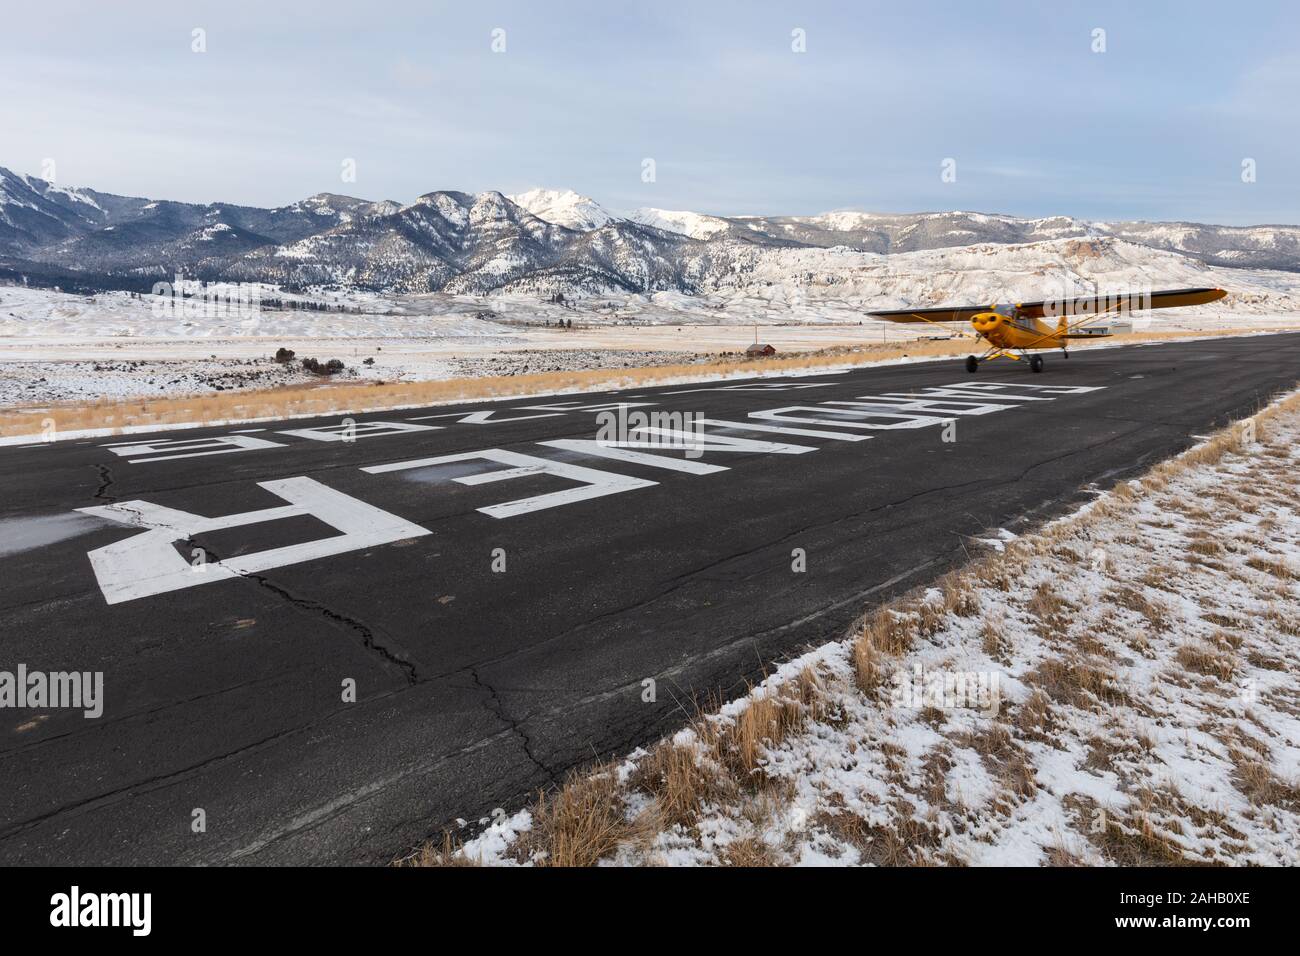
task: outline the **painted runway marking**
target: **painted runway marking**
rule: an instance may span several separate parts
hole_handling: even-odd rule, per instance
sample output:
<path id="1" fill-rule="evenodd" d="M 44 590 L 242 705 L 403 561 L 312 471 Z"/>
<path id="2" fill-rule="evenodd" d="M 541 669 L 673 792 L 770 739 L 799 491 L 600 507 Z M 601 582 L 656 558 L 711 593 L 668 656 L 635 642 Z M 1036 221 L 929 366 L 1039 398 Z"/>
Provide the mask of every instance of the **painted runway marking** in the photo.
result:
<path id="1" fill-rule="evenodd" d="M 817 451 L 814 447 L 719 435 L 654 427 L 643 427 L 632 430 L 628 440 L 585 440 L 565 439 L 545 441 L 538 444 L 579 453 L 697 475 L 703 475 L 729 470 L 726 466 L 715 465 L 635 451 L 630 449 L 650 448 L 663 451 L 718 452 L 736 452 L 756 454 L 802 454 Z M 637 435 L 652 435 L 668 438 L 669 442 L 636 440 Z"/>
<path id="2" fill-rule="evenodd" d="M 258 482 L 258 486 L 291 503 L 285 506 L 211 518 L 136 500 L 75 510 L 141 529 L 146 531 L 87 553 L 98 583 L 108 605 L 326 557 L 429 534 L 427 530 L 304 476 L 274 481 Z M 299 516 L 311 516 L 340 531 L 340 535 L 192 566 L 173 545 L 190 540 L 199 534 Z"/>
<path id="3" fill-rule="evenodd" d="M 272 448 L 284 448 L 283 444 L 263 439 L 237 435 L 196 439 L 153 440 L 104 446 L 115 454 L 128 458 L 128 463 L 134 463 L 165 461 Z"/>
<path id="4" fill-rule="evenodd" d="M 584 404 L 580 402 L 563 402 L 546 404 L 511 407 L 518 410 L 534 410 L 564 412 L 585 411 L 599 411 L 614 410 L 638 407 L 644 407 L 659 404 L 658 402 L 614 402 L 591 404 Z"/>
<path id="5" fill-rule="evenodd" d="M 549 412 L 541 414 L 497 418 L 491 417 L 499 413 L 497 409 L 472 412 L 456 412 L 414 417 L 405 420 L 410 421 L 420 421 L 445 418 L 458 418 L 460 424 L 492 424 L 563 416 L 564 412 Z"/>
<path id="6" fill-rule="evenodd" d="M 725 391 L 730 392 L 764 392 L 798 390 L 833 386 L 841 383 L 835 382 L 797 383 L 789 383 L 779 382 L 748 385 L 723 385 L 673 391 L 664 393 L 672 395 Z"/>
<path id="7" fill-rule="evenodd" d="M 777 433 L 808 437 L 824 438 L 832 440 L 854 442 L 870 440 L 873 436 L 851 434 L 795 427 L 769 425 L 752 422 L 739 422 L 707 418 L 699 419 L 700 424 L 722 428 L 769 433 Z"/>
<path id="8" fill-rule="evenodd" d="M 890 410 L 898 412 L 912 412 L 933 413 L 946 416 L 957 415 L 982 415 L 1006 409 L 1006 404 L 946 399 L 930 397 L 910 399 L 894 398 L 883 396 L 859 396 L 857 401 L 829 401 L 820 404 L 826 405 L 870 409 Z"/>
<path id="9" fill-rule="evenodd" d="M 363 468 L 364 473 L 379 474 L 473 460 L 485 460 L 513 466 L 507 469 L 454 477 L 450 479 L 466 486 L 539 475 L 549 475 L 582 483 L 582 487 L 545 494 L 475 509 L 496 518 L 505 518 L 626 491 L 653 486 L 656 482 L 635 478 L 500 449 L 488 449 L 480 451 L 399 462 Z"/>
<path id="10" fill-rule="evenodd" d="M 751 413 L 748 417 L 766 421 L 787 422 L 869 430 L 889 430 L 912 429 L 944 424 L 951 416 L 931 416 L 851 409 L 836 409 L 819 406 L 789 406 L 781 408 Z M 796 412 L 808 412 L 820 415 L 828 414 L 842 416 L 838 419 L 824 418 L 808 418 L 790 414 Z M 889 422 L 873 422 L 865 419 L 885 419 Z M 859 421 L 848 421 L 851 417 Z"/>
<path id="11" fill-rule="evenodd" d="M 420 425 L 407 422 L 371 421 L 351 424 L 346 423 L 311 428 L 283 430 L 276 433 L 322 442 L 348 442 L 354 439 L 381 437 L 425 431 L 438 430 L 441 426 Z"/>
<path id="12" fill-rule="evenodd" d="M 109 604 L 426 534 L 427 530 L 304 477 L 257 483 L 288 501 L 289 506 L 210 519 L 139 500 L 76 510 L 147 530 L 143 533 L 87 554 Z M 762 410 L 748 413 L 747 422 L 692 417 L 697 423 L 727 430 L 860 442 L 880 435 L 853 434 L 853 430 L 904 431 L 954 423 L 957 417 L 1027 407 L 1027 403 L 1100 390 L 1102 386 L 1064 386 L 984 381 Z M 712 475 L 731 470 L 728 466 L 683 459 L 705 454 L 804 455 L 823 447 L 705 432 L 655 423 L 681 413 L 626 413 L 626 409 L 653 403 L 616 402 L 585 405 L 568 402 L 506 409 L 554 413 L 524 418 L 553 417 L 568 411 L 619 411 L 623 428 L 610 437 L 602 427 L 591 439 L 560 439 L 538 442 L 539 447 L 696 476 Z M 475 510 L 498 520 L 657 485 L 654 481 L 498 448 L 427 457 L 363 467 L 372 476 L 402 471 L 425 472 L 411 477 L 421 481 L 452 481 L 469 486 L 542 476 L 573 481 L 579 486 L 480 507 Z M 343 535 L 208 563 L 203 574 L 187 563 L 174 546 L 201 533 L 309 514 L 342 531 Z M 284 445 L 249 436 L 231 435 L 222 438 L 120 442 L 107 445 L 115 453 L 135 460 L 160 460 Z M 323 441 L 437 430 L 441 427 L 382 421 L 283 431 L 279 433 Z M 426 417 L 455 417 L 478 424 L 495 423 L 492 410 Z M 464 464 L 472 462 L 508 466 L 483 470 Z"/>

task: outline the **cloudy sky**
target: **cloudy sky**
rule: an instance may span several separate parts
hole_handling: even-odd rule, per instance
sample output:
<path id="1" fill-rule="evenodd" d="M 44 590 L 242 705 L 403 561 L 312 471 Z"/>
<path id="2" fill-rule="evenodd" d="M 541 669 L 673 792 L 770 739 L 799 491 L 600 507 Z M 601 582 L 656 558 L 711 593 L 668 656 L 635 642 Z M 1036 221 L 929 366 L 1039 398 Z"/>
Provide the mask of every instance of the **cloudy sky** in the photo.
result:
<path id="1" fill-rule="evenodd" d="M 990 0 L 782 3 L 719 0 L 587 2 L 242 2 L 49 2 L 8 5 L 0 41 L 0 165 L 37 175 L 52 158 L 58 183 L 158 198 L 281 205 L 321 190 L 404 201 L 434 189 L 519 191 L 537 185 L 578 190 L 619 211 L 645 206 L 719 213 L 808 214 L 838 208 L 903 211 L 962 208 L 993 212 L 1250 223 L 1300 223 L 1300 3 L 1279 2 L 994 2 Z M 1254 160 L 1255 182 L 1242 182 L 1244 160 Z M 356 182 L 341 179 L 348 159 L 355 161 Z M 956 181 L 943 182 L 944 161 L 952 159 Z M 643 181 L 644 160 L 654 160 L 654 182 Z M 201 29 L 207 52 L 193 52 Z"/>

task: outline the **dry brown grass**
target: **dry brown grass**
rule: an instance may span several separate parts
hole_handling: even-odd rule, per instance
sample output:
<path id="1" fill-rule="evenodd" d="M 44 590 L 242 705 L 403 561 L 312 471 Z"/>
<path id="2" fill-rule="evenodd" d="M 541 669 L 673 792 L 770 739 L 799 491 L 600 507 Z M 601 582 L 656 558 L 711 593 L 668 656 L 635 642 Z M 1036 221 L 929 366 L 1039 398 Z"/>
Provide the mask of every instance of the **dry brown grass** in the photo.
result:
<path id="1" fill-rule="evenodd" d="M 728 844 L 722 852 L 722 861 L 726 866 L 743 868 L 772 867 L 780 865 L 781 861 L 776 851 L 769 844 L 757 837 L 743 837 Z"/>
<path id="2" fill-rule="evenodd" d="M 1085 836 L 1109 861 L 1121 866 L 1152 866 L 1185 865 L 1197 862 L 1186 855 L 1174 834 L 1162 826 L 1157 817 L 1164 811 L 1171 810 L 1169 796 L 1145 787 L 1134 797 L 1136 806 L 1125 812 L 1102 808 L 1092 798 L 1078 794 L 1069 794 L 1062 801 L 1074 818 L 1074 829 Z"/>
<path id="3" fill-rule="evenodd" d="M 1114 674 L 1099 664 L 1072 652 L 1063 657 L 1045 659 L 1025 678 L 1026 682 L 1039 688 L 1053 700 L 1090 711 L 1125 699 L 1125 695 L 1115 682 Z"/>
<path id="4" fill-rule="evenodd" d="M 461 854 L 462 844 L 449 832 L 444 832 L 442 839 L 439 843 L 430 842 L 421 847 L 411 855 L 395 863 L 399 866 L 428 867 L 472 867 L 478 865 L 477 862 Z"/>
<path id="5" fill-rule="evenodd" d="M 626 805 L 612 765 L 606 765 L 595 770 L 572 775 L 563 787 L 550 794 L 540 795 L 533 811 L 533 826 L 521 839 L 516 849 L 522 859 L 533 859 L 538 865 L 560 867 L 585 867 L 613 854 L 623 845 L 642 843 L 656 831 L 653 820 L 643 815 L 629 821 Z"/>
<path id="6" fill-rule="evenodd" d="M 979 586 L 1004 592 L 1009 592 L 1014 583 L 1013 569 L 1015 565 L 1011 560 L 994 560 L 990 558 L 977 561 L 971 571 L 972 580 Z"/>
<path id="7" fill-rule="evenodd" d="M 870 614 L 862 627 L 858 640 L 865 643 L 878 653 L 892 657 L 900 656 L 910 649 L 917 634 L 919 623 L 914 611 L 885 606 L 877 609 Z"/>
<path id="8" fill-rule="evenodd" d="M 811 667 L 803 669 L 795 678 L 753 699 L 731 722 L 703 715 L 692 723 L 694 742 L 686 745 L 664 740 L 639 762 L 629 779 L 629 786 L 654 798 L 654 813 L 662 826 L 692 827 L 705 806 L 739 798 L 743 791 L 758 791 L 765 800 L 769 795 L 765 791 L 778 784 L 763 773 L 769 749 L 778 747 L 790 735 L 803 729 L 810 720 L 819 720 L 826 716 L 827 701 L 820 678 Z"/>
<path id="9" fill-rule="evenodd" d="M 728 781 L 713 767 L 701 763 L 694 748 L 665 741 L 656 746 L 647 757 L 641 760 L 629 781 L 630 787 L 655 797 L 659 817 L 664 827 L 692 827 L 705 804 L 720 800 L 729 793 Z"/>
<path id="10" fill-rule="evenodd" d="M 971 581 L 969 574 L 958 572 L 950 572 L 942 577 L 938 583 L 942 596 L 942 607 L 945 612 L 961 617 L 970 617 L 980 612 L 980 604 L 978 594 Z"/>
<path id="11" fill-rule="evenodd" d="M 1122 586 L 1109 591 L 1103 596 L 1112 604 L 1135 612 L 1145 619 L 1157 631 L 1165 630 L 1168 626 L 1168 612 L 1161 604 L 1149 598 L 1138 589 L 1128 586 Z"/>
<path id="12" fill-rule="evenodd" d="M 986 617 L 982 622 L 980 632 L 982 649 L 986 655 L 992 659 L 1005 663 L 1011 649 L 1011 642 L 1007 635 L 1004 621 L 996 621 Z"/>
<path id="13" fill-rule="evenodd" d="M 765 763 L 765 757 L 769 748 L 778 747 L 789 735 L 802 727 L 805 721 L 805 711 L 796 700 L 768 695 L 753 699 L 732 724 L 719 738 L 720 754 L 725 764 L 743 779 L 752 779 Z"/>
<path id="14" fill-rule="evenodd" d="M 1050 697 L 1040 689 L 1035 689 L 1017 710 L 1014 719 L 1015 724 L 1022 736 L 1028 739 L 1046 739 L 1054 729 Z"/>
<path id="15" fill-rule="evenodd" d="M 851 644 L 851 655 L 854 668 L 856 686 L 863 694 L 871 694 L 883 683 L 887 675 L 883 654 L 865 635 L 861 635 Z"/>
<path id="16" fill-rule="evenodd" d="M 1285 781 L 1279 778 L 1270 766 L 1256 756 L 1235 748 L 1230 748 L 1229 754 L 1234 766 L 1233 780 L 1238 789 L 1255 805 L 1269 805 L 1291 810 L 1300 810 L 1300 786 L 1294 781 Z"/>
<path id="17" fill-rule="evenodd" d="M 562 787 L 550 793 L 539 793 L 532 807 L 533 825 L 511 849 L 516 860 L 546 867 L 588 867 L 615 853 L 622 846 L 644 846 L 659 828 L 655 815 L 643 813 L 630 820 L 622 789 L 617 782 L 612 763 L 571 775 Z M 398 863 L 411 866 L 475 866 L 479 861 L 464 856 L 461 843 L 449 833 L 444 833 L 441 842 L 428 844 Z"/>
<path id="18" fill-rule="evenodd" d="M 1249 559 L 1245 562 L 1248 566 L 1284 581 L 1295 581 L 1299 576 L 1282 560 L 1266 558 L 1257 556 Z"/>
<path id="19" fill-rule="evenodd" d="M 1046 848 L 1045 853 L 1046 865 L 1050 867 L 1080 867 L 1084 865 L 1083 861 L 1074 853 L 1064 847 L 1057 845 Z"/>
<path id="20" fill-rule="evenodd" d="M 1232 656 L 1207 644 L 1201 643 L 1185 643 L 1177 650 L 1176 659 L 1179 664 L 1189 671 L 1223 680 L 1231 680 L 1237 669 L 1237 663 Z"/>
<path id="21" fill-rule="evenodd" d="M 1188 550 L 1196 554 L 1209 557 L 1214 557 L 1222 554 L 1224 550 L 1220 543 L 1210 538 L 1206 538 L 1193 541 L 1188 547 Z"/>
<path id="22" fill-rule="evenodd" d="M 875 689 L 885 677 L 885 659 L 901 657 L 919 640 L 932 636 L 942 628 L 949 615 L 969 617 L 980 613 L 980 605 L 976 589 L 977 575 L 972 569 L 944 574 L 935 585 L 940 593 L 938 601 L 915 595 L 872 610 L 861 622 L 852 650 L 858 685 L 865 693 Z"/>
<path id="23" fill-rule="evenodd" d="M 1269 608 L 1263 616 L 1270 626 L 1289 636 L 1300 637 L 1300 618 L 1290 617 L 1278 608 Z"/>
<path id="24" fill-rule="evenodd" d="M 812 668 L 804 668 L 796 678 L 761 696 L 752 696 L 748 704 L 730 724 L 714 724 L 719 728 L 713 736 L 713 746 L 721 762 L 742 780 L 761 785 L 766 778 L 760 772 L 764 766 L 767 750 L 780 746 L 787 737 L 803 729 L 809 720 L 820 719 L 824 714 L 826 705 L 820 680 Z"/>
<path id="25" fill-rule="evenodd" d="M 1054 585 L 1049 582 L 1043 582 L 1036 586 L 1027 603 L 1027 609 L 1034 619 L 1037 628 L 1044 637 L 1060 636 L 1069 628 L 1069 612 L 1073 609 L 1069 602 L 1062 598 L 1057 592 Z"/>
<path id="26" fill-rule="evenodd" d="M 952 739 L 955 744 L 969 748 L 979 755 L 986 768 L 1001 783 L 1002 791 L 996 802 L 1001 804 L 1004 812 L 1009 812 L 1017 802 L 1031 798 L 1038 791 L 1038 784 L 1033 766 L 1027 754 L 1019 745 L 1009 726 L 1003 723 L 995 723 L 979 733 L 962 732 L 955 735 Z"/>
<path id="27" fill-rule="evenodd" d="M 893 807 L 889 824 L 885 826 L 869 823 L 861 817 L 847 810 L 821 813 L 811 821 L 812 825 L 855 847 L 859 851 L 861 862 L 890 867 L 928 865 L 934 863 L 943 841 L 943 833 L 939 828 L 915 817 L 913 805 L 900 799 Z M 961 861 L 954 858 L 944 858 L 943 862 L 960 865 Z"/>

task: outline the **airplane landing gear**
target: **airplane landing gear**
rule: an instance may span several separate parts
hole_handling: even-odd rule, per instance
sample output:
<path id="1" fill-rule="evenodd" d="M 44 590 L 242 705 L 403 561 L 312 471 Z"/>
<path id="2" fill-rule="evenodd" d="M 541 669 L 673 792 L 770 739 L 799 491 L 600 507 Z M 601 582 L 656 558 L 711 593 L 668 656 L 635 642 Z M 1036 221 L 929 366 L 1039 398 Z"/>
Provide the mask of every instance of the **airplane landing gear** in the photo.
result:
<path id="1" fill-rule="evenodd" d="M 1044 366 L 1044 361 L 1041 355 L 1035 354 L 1030 357 L 1030 368 L 1033 373 L 1042 373 Z"/>
<path id="2" fill-rule="evenodd" d="M 973 355 L 969 355 L 966 360 L 965 366 L 968 373 L 973 373 L 977 371 L 979 363 L 979 360 Z"/>

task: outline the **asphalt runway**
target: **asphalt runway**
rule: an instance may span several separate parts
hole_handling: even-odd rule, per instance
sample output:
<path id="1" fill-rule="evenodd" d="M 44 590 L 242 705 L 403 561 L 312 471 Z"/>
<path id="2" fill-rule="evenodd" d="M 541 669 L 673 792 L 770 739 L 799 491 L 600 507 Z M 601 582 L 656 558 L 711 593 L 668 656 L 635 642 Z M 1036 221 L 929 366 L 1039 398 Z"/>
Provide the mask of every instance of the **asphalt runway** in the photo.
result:
<path id="1" fill-rule="evenodd" d="M 0 706 L 0 864 L 199 864 L 384 863 L 455 820 L 513 809 L 576 765 L 626 752 L 684 724 L 696 695 L 737 692 L 772 663 L 842 634 L 868 606 L 941 575 L 999 527 L 1018 531 L 1194 443 L 1194 436 L 1249 414 L 1300 379 L 1300 334 L 1283 334 L 1048 354 L 1046 373 L 999 361 L 969 376 L 958 361 L 407 410 L 340 418 L 250 424 L 0 449 L 0 672 L 102 674 L 101 716 L 73 707 Z"/>

